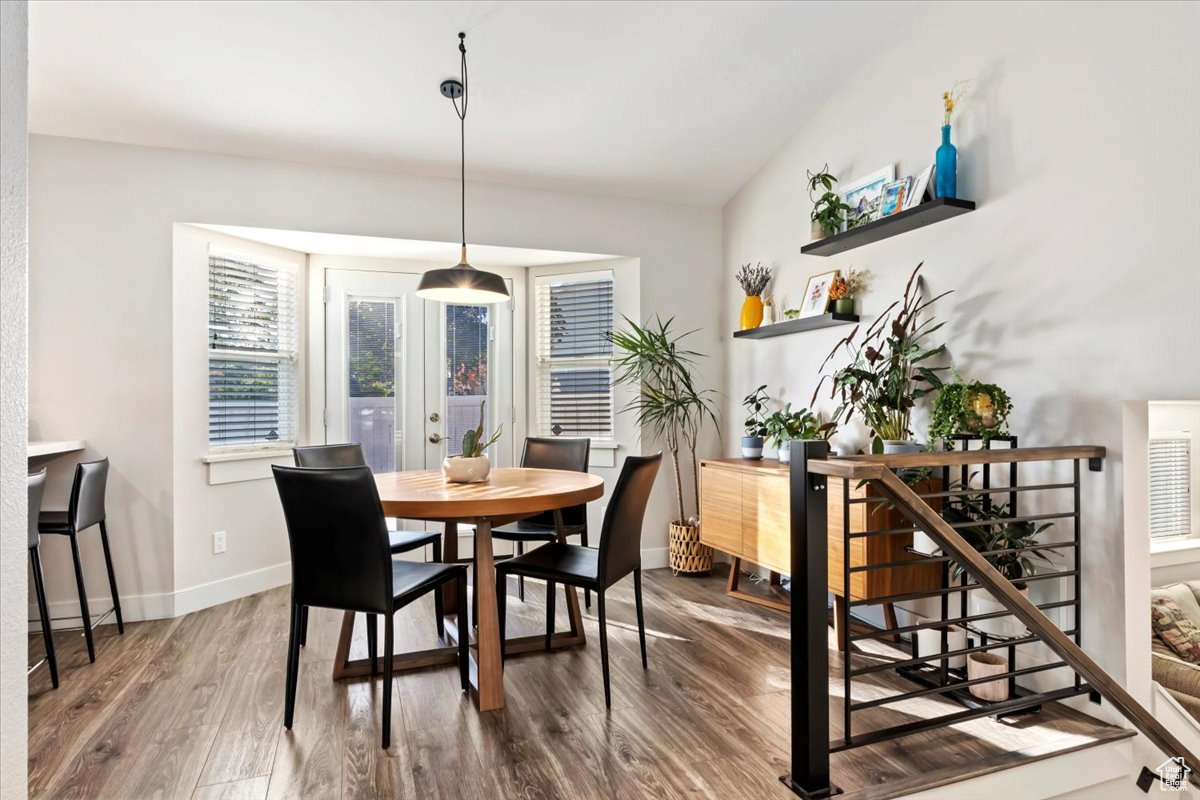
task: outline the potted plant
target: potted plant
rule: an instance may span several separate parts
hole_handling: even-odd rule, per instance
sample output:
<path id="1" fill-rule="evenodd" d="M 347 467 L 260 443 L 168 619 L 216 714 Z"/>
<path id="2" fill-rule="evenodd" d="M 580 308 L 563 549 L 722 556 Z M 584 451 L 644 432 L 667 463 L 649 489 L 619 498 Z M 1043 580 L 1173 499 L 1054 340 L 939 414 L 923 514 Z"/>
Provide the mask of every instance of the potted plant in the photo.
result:
<path id="1" fill-rule="evenodd" d="M 768 399 L 765 383 L 743 398 L 743 405 L 746 409 L 748 414 L 744 424 L 744 435 L 741 440 L 742 458 L 754 460 L 761 459 L 764 442 L 764 438 L 767 434 L 766 421 L 766 405 Z"/>
<path id="2" fill-rule="evenodd" d="M 817 173 L 808 172 L 808 187 L 810 198 L 813 202 L 813 208 L 810 215 L 811 225 L 811 233 L 813 241 L 828 237 L 839 232 L 846 212 L 852 209 L 833 189 L 838 179 L 828 172 L 828 163 Z"/>
<path id="3" fill-rule="evenodd" d="M 922 448 L 911 440 L 910 418 L 912 409 L 920 399 L 938 390 L 943 385 L 939 374 L 945 366 L 930 366 L 930 360 L 946 352 L 944 345 L 930 345 L 927 339 L 943 325 L 923 316 L 925 310 L 949 291 L 925 301 L 921 299 L 923 280 L 919 273 L 923 263 L 918 265 L 908 280 L 902 299 L 891 304 L 860 337 L 857 324 L 848 336 L 838 342 L 822 364 L 822 369 L 844 348 L 850 351 L 851 363 L 830 374 L 823 375 L 814 392 L 813 405 L 826 378 L 832 383 L 832 396 L 841 402 L 832 417 L 836 423 L 846 422 L 858 413 L 873 433 L 872 452 L 897 453 L 918 451 Z"/>
<path id="4" fill-rule="evenodd" d="M 471 483 L 487 481 L 490 471 L 490 463 L 485 453 L 486 449 L 500 438 L 503 426 L 499 424 L 489 439 L 483 440 L 484 426 L 484 409 L 485 403 L 481 402 L 481 414 L 479 426 L 473 430 L 467 430 L 463 437 L 461 454 L 447 457 L 443 462 L 442 470 L 445 481 L 460 483 Z"/>
<path id="5" fill-rule="evenodd" d="M 699 524 L 696 516 L 688 514 L 685 499 L 698 509 L 698 476 L 697 443 L 706 424 L 717 425 L 712 389 L 698 389 L 693 370 L 703 354 L 683 348 L 680 341 L 695 331 L 678 334 L 671 330 L 672 319 L 639 325 L 626 318 L 627 328 L 609 335 L 619 354 L 615 360 L 614 383 L 634 387 L 637 395 L 621 410 L 635 413 L 638 424 L 662 440 L 672 463 L 678 514 L 670 526 L 670 564 L 675 573 L 701 573 L 711 570 L 712 550 L 699 541 Z M 685 496 L 683 475 L 680 468 L 680 451 L 686 449 L 691 467 L 690 489 Z"/>
<path id="6" fill-rule="evenodd" d="M 955 374 L 955 381 L 942 387 L 935 401 L 931 412 L 929 435 L 929 448 L 933 449 L 957 434 L 971 434 L 979 436 L 986 447 L 990 439 L 1007 433 L 1006 424 L 1012 405 L 1009 395 L 1000 386 L 974 381 L 966 384 Z"/>
<path id="7" fill-rule="evenodd" d="M 861 292 L 865 291 L 869 275 L 869 271 L 851 268 L 846 275 L 835 278 L 830 289 L 830 297 L 833 303 L 833 311 L 838 314 L 851 315 L 855 313 L 855 301 Z"/>
<path id="8" fill-rule="evenodd" d="M 828 439 L 836 428 L 836 422 L 822 423 L 819 417 L 808 409 L 803 408 L 793 412 L 789 403 L 766 419 L 767 436 L 778 447 L 778 458 L 780 462 L 790 463 L 790 441 L 797 440 Z"/>
<path id="9" fill-rule="evenodd" d="M 741 266 L 735 276 L 746 295 L 740 314 L 740 330 L 747 330 L 759 327 L 762 321 L 764 308 L 762 294 L 771 278 L 771 270 L 760 263 L 753 267 L 748 263 Z"/>

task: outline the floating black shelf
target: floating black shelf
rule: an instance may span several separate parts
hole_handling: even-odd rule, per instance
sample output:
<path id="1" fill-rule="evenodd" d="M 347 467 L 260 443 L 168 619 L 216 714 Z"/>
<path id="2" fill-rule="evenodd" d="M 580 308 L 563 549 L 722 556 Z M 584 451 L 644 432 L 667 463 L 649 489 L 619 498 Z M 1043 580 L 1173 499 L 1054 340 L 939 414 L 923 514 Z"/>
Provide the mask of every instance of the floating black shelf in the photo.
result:
<path id="1" fill-rule="evenodd" d="M 973 211 L 976 207 L 975 202 L 953 198 L 939 198 L 917 206 L 809 244 L 802 247 L 801 252 L 806 255 L 831 256 L 865 245 Z"/>
<path id="2" fill-rule="evenodd" d="M 855 323 L 859 322 L 859 316 L 852 314 L 828 313 L 821 315 L 789 320 L 762 326 L 756 328 L 734 332 L 734 338 L 763 339 L 822 328 Z"/>

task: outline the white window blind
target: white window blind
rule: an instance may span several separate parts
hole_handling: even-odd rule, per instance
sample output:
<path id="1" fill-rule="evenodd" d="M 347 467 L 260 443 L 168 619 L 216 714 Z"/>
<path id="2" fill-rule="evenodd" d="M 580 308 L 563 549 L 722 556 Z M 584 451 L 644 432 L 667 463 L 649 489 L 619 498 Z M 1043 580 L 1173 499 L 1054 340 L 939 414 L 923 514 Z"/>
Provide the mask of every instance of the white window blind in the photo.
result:
<path id="1" fill-rule="evenodd" d="M 536 279 L 537 376 L 536 425 L 538 436 L 588 437 L 601 441 L 611 441 L 614 437 L 612 376 L 613 347 L 609 335 L 613 326 L 614 306 L 613 275 L 611 270 L 567 275 L 544 276 Z"/>
<path id="2" fill-rule="evenodd" d="M 211 251 L 209 261 L 209 442 L 211 447 L 287 445 L 297 442 L 298 415 L 297 300 L 297 273 L 295 265 L 267 263 L 264 259 L 234 253 Z"/>
<path id="3" fill-rule="evenodd" d="M 1191 458 L 1189 433 L 1152 434 L 1149 444 L 1150 474 L 1150 534 L 1152 538 L 1188 535 L 1192 533 L 1191 512 Z"/>

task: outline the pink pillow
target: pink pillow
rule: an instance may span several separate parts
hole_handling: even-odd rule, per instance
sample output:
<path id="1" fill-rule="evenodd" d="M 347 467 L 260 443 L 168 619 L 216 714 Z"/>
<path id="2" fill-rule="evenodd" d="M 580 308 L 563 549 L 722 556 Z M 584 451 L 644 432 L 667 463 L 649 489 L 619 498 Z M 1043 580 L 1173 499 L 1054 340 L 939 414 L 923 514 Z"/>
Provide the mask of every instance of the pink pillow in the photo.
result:
<path id="1" fill-rule="evenodd" d="M 1175 602 L 1167 598 L 1159 598 L 1151 605 L 1152 627 L 1158 635 L 1181 659 L 1194 664 L 1200 664 L 1200 629 L 1184 613 Z"/>

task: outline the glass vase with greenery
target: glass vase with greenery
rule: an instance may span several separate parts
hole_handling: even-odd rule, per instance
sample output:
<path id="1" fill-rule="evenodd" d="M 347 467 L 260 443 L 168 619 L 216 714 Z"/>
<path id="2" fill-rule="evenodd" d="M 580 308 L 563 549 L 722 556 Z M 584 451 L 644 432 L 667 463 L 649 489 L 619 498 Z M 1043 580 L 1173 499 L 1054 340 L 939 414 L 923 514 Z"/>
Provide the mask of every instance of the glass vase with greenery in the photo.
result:
<path id="1" fill-rule="evenodd" d="M 820 367 L 822 371 L 844 348 L 850 355 L 850 363 L 834 372 L 823 374 L 812 397 L 814 406 L 823 383 L 828 379 L 832 385 L 831 396 L 840 402 L 832 417 L 835 422 L 846 423 L 857 413 L 872 432 L 872 452 L 884 452 L 884 442 L 908 442 L 911 437 L 911 412 L 918 401 L 941 388 L 943 383 L 939 373 L 948 368 L 930 363 L 945 352 L 945 345 L 931 345 L 928 338 L 944 325 L 922 313 L 948 291 L 927 300 L 922 299 L 924 282 L 920 272 L 923 262 L 915 268 L 906 285 L 902 299 L 894 302 L 860 335 L 861 326 L 856 325 L 849 335 L 837 343 Z"/>
<path id="2" fill-rule="evenodd" d="M 824 238 L 839 232 L 846 213 L 852 209 L 833 188 L 839 179 L 829 173 L 827 163 L 818 173 L 808 172 L 808 189 L 813 208 L 810 217 L 812 224 L 812 234 L 814 239 Z"/>
<path id="3" fill-rule="evenodd" d="M 694 527 L 696 518 L 688 515 L 685 500 L 690 500 L 693 508 L 698 508 L 698 441 L 706 424 L 717 426 L 713 389 L 699 389 L 694 372 L 697 360 L 706 356 L 681 346 L 681 341 L 696 331 L 679 334 L 671 329 L 673 318 L 640 325 L 625 317 L 626 328 L 609 334 L 618 353 L 615 360 L 614 384 L 632 386 L 637 393 L 622 410 L 634 413 L 638 424 L 662 440 L 672 462 L 678 512 L 677 525 Z M 692 469 L 692 480 L 685 498 L 680 450 L 686 450 Z"/>

